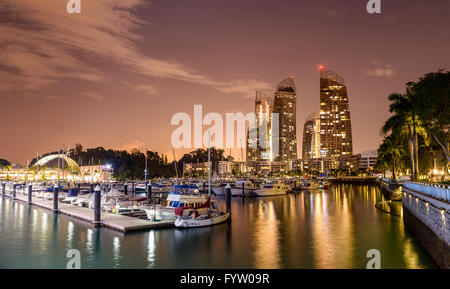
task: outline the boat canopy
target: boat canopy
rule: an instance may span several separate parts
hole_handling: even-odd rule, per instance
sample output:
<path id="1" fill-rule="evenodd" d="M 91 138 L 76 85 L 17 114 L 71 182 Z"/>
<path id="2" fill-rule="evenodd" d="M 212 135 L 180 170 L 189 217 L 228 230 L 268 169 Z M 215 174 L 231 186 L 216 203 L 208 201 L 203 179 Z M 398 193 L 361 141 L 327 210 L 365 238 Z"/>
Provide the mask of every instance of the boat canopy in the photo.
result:
<path id="1" fill-rule="evenodd" d="M 179 207 L 175 208 L 175 215 L 179 216 L 183 216 L 183 211 L 186 210 L 191 210 L 198 211 L 200 209 L 209 208 L 211 206 L 211 202 L 209 197 L 206 202 L 202 205 L 196 208 L 190 207 Z"/>

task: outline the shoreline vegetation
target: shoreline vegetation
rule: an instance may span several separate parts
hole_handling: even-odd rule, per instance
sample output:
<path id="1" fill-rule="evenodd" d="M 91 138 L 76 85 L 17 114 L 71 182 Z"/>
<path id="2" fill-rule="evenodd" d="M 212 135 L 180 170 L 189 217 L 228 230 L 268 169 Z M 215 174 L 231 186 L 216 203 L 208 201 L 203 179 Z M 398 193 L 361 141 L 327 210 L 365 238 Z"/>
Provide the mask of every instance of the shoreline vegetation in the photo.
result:
<path id="1" fill-rule="evenodd" d="M 401 178 L 416 181 L 422 181 L 449 184 L 450 140 L 449 128 L 450 124 L 450 114 L 449 110 L 450 100 L 450 71 L 440 70 L 436 72 L 426 74 L 416 82 L 408 82 L 404 93 L 393 93 L 388 98 L 391 103 L 388 110 L 393 114 L 384 124 L 380 132 L 384 139 L 378 150 L 378 158 L 375 169 L 382 172 L 384 176 L 388 175 L 395 181 Z"/>

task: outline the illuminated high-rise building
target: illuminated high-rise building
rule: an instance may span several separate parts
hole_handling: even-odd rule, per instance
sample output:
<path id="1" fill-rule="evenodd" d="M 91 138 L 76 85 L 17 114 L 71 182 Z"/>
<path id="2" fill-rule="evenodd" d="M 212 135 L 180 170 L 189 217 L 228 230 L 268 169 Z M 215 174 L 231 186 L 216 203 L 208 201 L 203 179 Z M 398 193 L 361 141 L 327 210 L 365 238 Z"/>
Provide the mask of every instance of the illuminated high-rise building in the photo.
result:
<path id="1" fill-rule="evenodd" d="M 320 158 L 320 117 L 318 111 L 311 115 L 306 118 L 303 132 L 302 157 L 304 161 L 308 161 L 312 159 Z"/>
<path id="2" fill-rule="evenodd" d="M 279 141 L 278 156 L 276 157 L 276 161 L 291 165 L 293 161 L 297 159 L 297 148 L 296 125 L 296 88 L 294 83 L 293 76 L 280 82 L 277 87 L 274 98 L 273 112 L 279 114 Z"/>
<path id="3" fill-rule="evenodd" d="M 271 129 L 272 121 L 272 99 L 268 96 L 262 92 L 258 91 L 256 93 L 255 106 L 256 124 L 256 128 L 251 128 L 254 130 L 253 133 L 249 130 L 248 134 L 247 145 L 247 161 L 255 162 L 258 161 L 273 161 L 272 148 L 272 138 L 271 140 L 272 133 Z M 252 135 L 254 136 L 252 139 Z"/>
<path id="4" fill-rule="evenodd" d="M 320 154 L 321 157 L 331 157 L 350 156 L 353 154 L 351 122 L 348 97 L 344 79 L 337 74 L 333 72 L 320 67 Z"/>

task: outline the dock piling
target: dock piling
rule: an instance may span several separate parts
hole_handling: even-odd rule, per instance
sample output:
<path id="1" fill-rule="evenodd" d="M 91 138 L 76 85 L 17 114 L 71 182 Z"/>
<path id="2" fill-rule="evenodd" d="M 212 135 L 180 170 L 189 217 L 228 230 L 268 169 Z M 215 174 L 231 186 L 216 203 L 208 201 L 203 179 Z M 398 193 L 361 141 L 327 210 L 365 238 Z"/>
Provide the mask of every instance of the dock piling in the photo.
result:
<path id="1" fill-rule="evenodd" d="M 54 187 L 53 190 L 53 210 L 56 214 L 58 211 L 58 201 L 59 187 Z"/>
<path id="2" fill-rule="evenodd" d="M 6 194 L 6 183 L 3 182 L 2 185 L 2 190 L 1 191 L 3 196 L 7 195 Z"/>
<path id="3" fill-rule="evenodd" d="M 90 188 L 89 192 L 92 193 L 94 192 L 94 188 L 92 183 L 90 183 Z"/>
<path id="4" fill-rule="evenodd" d="M 226 208 L 227 212 L 230 212 L 231 214 L 231 188 L 229 182 L 226 187 Z"/>
<path id="5" fill-rule="evenodd" d="M 125 183 L 123 187 L 124 189 L 124 194 L 127 195 L 128 195 L 128 185 L 126 184 Z"/>
<path id="6" fill-rule="evenodd" d="M 12 197 L 14 199 L 16 199 L 16 194 L 17 184 L 13 184 Z"/>
<path id="7" fill-rule="evenodd" d="M 32 185 L 30 185 L 32 184 L 28 185 L 28 197 L 27 195 L 28 199 L 28 204 L 32 204 Z"/>
<path id="8" fill-rule="evenodd" d="M 101 200 L 101 190 L 98 184 L 94 190 L 94 225 L 98 226 L 100 224 L 101 220 L 101 212 L 100 208 Z"/>
<path id="9" fill-rule="evenodd" d="M 244 199 L 245 195 L 245 182 L 243 182 L 242 185 L 242 196 Z"/>

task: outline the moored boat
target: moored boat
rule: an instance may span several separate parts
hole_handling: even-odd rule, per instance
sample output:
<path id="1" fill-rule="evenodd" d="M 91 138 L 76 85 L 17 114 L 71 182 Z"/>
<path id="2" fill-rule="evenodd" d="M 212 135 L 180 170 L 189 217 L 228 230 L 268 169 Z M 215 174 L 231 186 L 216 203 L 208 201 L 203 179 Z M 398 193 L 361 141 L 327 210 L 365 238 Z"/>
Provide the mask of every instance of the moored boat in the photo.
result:
<path id="1" fill-rule="evenodd" d="M 236 182 L 236 186 L 231 187 L 231 192 L 232 196 L 243 196 L 243 192 L 244 192 L 244 196 L 252 196 L 256 195 L 256 191 L 260 189 L 262 187 L 261 186 L 252 182 L 248 180 L 244 181 L 238 181 Z"/>
<path id="2" fill-rule="evenodd" d="M 175 209 L 179 208 L 188 207 L 199 207 L 206 202 L 208 196 L 204 194 L 200 194 L 197 186 L 187 185 L 174 185 L 168 195 L 165 206 L 155 206 L 148 208 L 143 208 L 149 220 L 175 220 Z"/>
<path id="3" fill-rule="evenodd" d="M 256 190 L 256 195 L 260 197 L 264 196 L 268 196 L 285 195 L 289 189 L 287 186 L 281 183 L 266 183 L 268 184 L 264 184 L 262 188 L 258 190 Z"/>
<path id="4" fill-rule="evenodd" d="M 181 228 L 190 228 L 210 226 L 223 223 L 227 221 L 230 217 L 230 212 L 222 212 L 217 209 L 214 202 L 211 202 L 209 198 L 201 207 L 195 208 L 187 207 L 181 208 L 177 208 L 175 211 L 176 215 L 178 216 L 174 223 L 176 227 Z"/>

